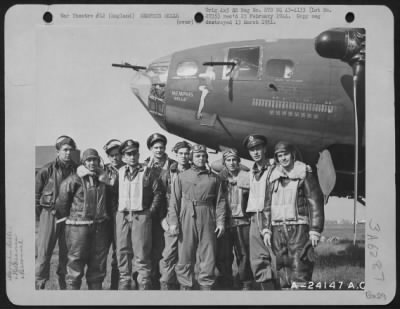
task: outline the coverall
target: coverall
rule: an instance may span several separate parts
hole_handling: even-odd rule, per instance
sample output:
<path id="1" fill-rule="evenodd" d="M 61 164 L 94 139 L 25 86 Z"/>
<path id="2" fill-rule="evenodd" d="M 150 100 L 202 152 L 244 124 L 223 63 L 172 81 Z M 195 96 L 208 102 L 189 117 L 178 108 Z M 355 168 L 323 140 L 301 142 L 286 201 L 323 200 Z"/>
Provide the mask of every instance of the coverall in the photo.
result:
<path id="1" fill-rule="evenodd" d="M 216 242 L 216 236 L 215 232 L 216 226 L 223 226 L 225 222 L 225 200 L 223 191 L 220 180 L 212 173 L 206 169 L 202 169 L 192 166 L 190 169 L 178 175 L 174 181 L 169 208 L 170 218 L 171 225 L 179 225 L 180 231 L 178 242 L 178 263 L 175 268 L 178 281 L 183 288 L 192 288 L 193 284 L 193 275 L 197 251 L 200 259 L 198 280 L 201 289 L 211 289 L 215 282 Z"/>

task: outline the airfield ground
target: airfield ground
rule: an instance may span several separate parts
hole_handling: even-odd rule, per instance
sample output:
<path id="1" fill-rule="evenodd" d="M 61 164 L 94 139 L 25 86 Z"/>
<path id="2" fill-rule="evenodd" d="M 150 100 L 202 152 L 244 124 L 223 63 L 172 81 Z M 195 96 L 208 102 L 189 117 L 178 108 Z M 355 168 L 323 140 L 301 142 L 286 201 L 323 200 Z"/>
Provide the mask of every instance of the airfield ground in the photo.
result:
<path id="1" fill-rule="evenodd" d="M 317 259 L 316 260 L 313 275 L 313 280 L 316 284 L 320 281 L 320 287 L 313 287 L 317 289 L 324 289 L 324 284 L 327 289 L 331 282 L 336 282 L 336 289 L 342 281 L 344 287 L 350 283 L 356 286 L 363 282 L 365 278 L 364 265 L 365 267 L 365 224 L 357 224 L 357 241 L 356 246 L 353 246 L 353 225 L 346 223 L 344 224 L 326 224 L 323 234 L 325 241 L 320 243 L 316 250 Z M 45 289 L 54 290 L 58 289 L 57 276 L 55 275 L 58 258 L 58 248 L 56 245 L 51 261 L 51 277 Z M 110 285 L 110 265 L 111 253 L 108 258 L 108 270 L 107 275 L 103 284 L 103 289 L 108 289 Z M 88 289 L 84 278 L 81 289 Z"/>

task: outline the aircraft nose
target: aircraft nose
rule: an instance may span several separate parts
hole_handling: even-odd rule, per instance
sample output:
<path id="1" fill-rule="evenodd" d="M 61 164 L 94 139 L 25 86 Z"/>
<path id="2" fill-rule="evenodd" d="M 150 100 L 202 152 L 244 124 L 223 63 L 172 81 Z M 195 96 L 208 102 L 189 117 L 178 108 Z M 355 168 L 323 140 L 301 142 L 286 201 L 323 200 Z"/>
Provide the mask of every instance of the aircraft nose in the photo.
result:
<path id="1" fill-rule="evenodd" d="M 134 94 L 140 102 L 147 110 L 149 109 L 149 105 L 148 100 L 150 93 L 152 85 L 151 78 L 145 73 L 139 72 L 135 72 L 131 80 L 131 89 Z"/>

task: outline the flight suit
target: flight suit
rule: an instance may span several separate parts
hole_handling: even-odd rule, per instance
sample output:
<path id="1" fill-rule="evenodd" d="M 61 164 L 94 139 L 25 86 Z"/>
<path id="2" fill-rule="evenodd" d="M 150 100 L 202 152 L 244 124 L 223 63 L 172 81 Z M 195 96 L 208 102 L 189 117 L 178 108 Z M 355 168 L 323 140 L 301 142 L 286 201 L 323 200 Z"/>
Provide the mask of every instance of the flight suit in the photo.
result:
<path id="1" fill-rule="evenodd" d="M 227 228 L 223 236 L 217 240 L 217 268 L 221 274 L 221 283 L 224 289 L 232 289 L 233 285 L 232 266 L 234 258 L 233 251 L 235 252 L 236 261 L 238 268 L 238 272 L 240 283 L 240 287 L 247 290 L 251 289 L 252 282 L 253 278 L 250 266 L 249 245 L 249 232 L 250 222 L 249 217 L 244 213 L 247 205 L 249 190 L 249 173 L 244 171 L 239 171 L 239 175 L 233 176 L 225 169 L 221 171 L 220 176 L 226 189 L 224 190 L 227 194 L 227 214 L 226 218 L 227 224 Z"/>
<path id="2" fill-rule="evenodd" d="M 163 195 L 163 190 L 157 173 L 154 169 L 140 166 L 136 167 L 132 174 L 129 170 L 127 166 L 123 166 L 119 171 L 119 200 L 118 211 L 116 215 L 117 246 L 119 270 L 120 274 L 119 289 L 130 289 L 132 278 L 132 249 L 134 256 L 134 265 L 138 275 L 137 279 L 139 285 L 139 289 L 150 289 L 152 281 L 151 275 L 152 269 L 151 257 L 152 251 L 152 226 L 153 220 L 152 216 L 156 215 L 158 209 L 162 203 Z"/>
<path id="3" fill-rule="evenodd" d="M 313 262 L 311 258 L 313 249 L 309 241 L 309 235 L 312 234 L 320 235 L 324 226 L 324 220 L 323 195 L 317 181 L 313 175 L 311 168 L 299 161 L 295 161 L 293 169 L 288 173 L 283 173 L 279 167 L 275 168 L 272 173 L 270 178 L 271 184 L 268 191 L 268 202 L 264 211 L 263 228 L 263 233 L 268 232 L 272 233 L 271 245 L 277 261 L 277 269 L 279 274 L 280 284 L 281 288 L 290 288 L 294 282 L 299 287 L 312 280 Z"/>
<path id="4" fill-rule="evenodd" d="M 193 275 L 197 252 L 200 260 L 198 281 L 201 289 L 211 289 L 215 281 L 216 239 L 215 229 L 217 225 L 223 227 L 225 220 L 225 200 L 220 181 L 217 176 L 206 169 L 202 169 L 192 166 L 190 169 L 178 175 L 174 181 L 169 208 L 170 217 L 169 218 L 172 225 L 179 225 L 180 231 L 178 242 L 178 262 L 175 268 L 178 281 L 183 289 L 191 289 L 193 285 Z"/>
<path id="5" fill-rule="evenodd" d="M 89 289 L 102 289 L 102 283 L 106 275 L 106 270 L 107 258 L 111 239 L 109 235 L 110 211 L 107 207 L 106 200 L 106 185 L 100 181 L 96 176 L 87 176 L 80 177 L 79 168 L 77 173 L 70 176 L 63 182 L 60 188 L 60 193 L 56 203 L 56 217 L 59 218 L 67 217 L 66 222 L 66 242 L 68 250 L 67 277 L 66 275 L 68 289 L 76 290 L 80 289 L 85 267 L 87 265 L 86 278 Z"/>
<path id="6" fill-rule="evenodd" d="M 72 160 L 70 164 L 66 164 L 57 158 L 56 160 L 46 165 L 37 173 L 35 181 L 35 195 L 36 213 L 40 218 L 38 237 L 37 254 L 35 275 L 36 277 L 36 288 L 44 288 L 46 283 L 49 279 L 50 267 L 50 262 L 56 242 L 58 241 L 59 251 L 59 258 L 57 272 L 60 289 L 66 289 L 65 277 L 66 275 L 67 253 L 67 249 L 65 241 L 65 222 L 61 222 L 56 225 L 54 205 L 58 196 L 60 185 L 64 179 L 75 172 L 76 166 Z"/>
<path id="7" fill-rule="evenodd" d="M 273 281 L 273 274 L 271 264 L 271 256 L 268 249 L 263 242 L 262 231 L 262 214 L 267 202 L 267 192 L 269 184 L 268 180 L 272 170 L 271 165 L 267 164 L 259 170 L 255 163 L 250 173 L 250 187 L 249 198 L 246 212 L 251 216 L 250 221 L 249 241 L 250 249 L 250 259 L 251 267 L 255 281 L 260 284 L 262 289 L 274 289 L 275 285 Z"/>
<path id="8" fill-rule="evenodd" d="M 177 280 L 175 270 L 175 266 L 178 261 L 178 235 L 174 235 L 169 232 L 169 228 L 170 224 L 169 214 L 168 213 L 164 221 L 165 225 L 165 229 L 164 234 L 165 244 L 164 249 L 162 253 L 162 258 L 160 261 L 160 272 L 161 276 L 160 279 L 161 289 L 174 289 L 177 284 Z M 166 191 L 167 202 L 169 202 L 171 194 L 171 189 L 172 183 L 180 172 L 178 169 L 178 164 L 174 162 L 170 167 L 169 171 L 164 173 L 164 174 L 161 178 L 166 180 L 162 181 L 167 184 L 166 185 L 167 190 Z M 186 170 L 191 167 L 189 165 L 183 168 Z"/>

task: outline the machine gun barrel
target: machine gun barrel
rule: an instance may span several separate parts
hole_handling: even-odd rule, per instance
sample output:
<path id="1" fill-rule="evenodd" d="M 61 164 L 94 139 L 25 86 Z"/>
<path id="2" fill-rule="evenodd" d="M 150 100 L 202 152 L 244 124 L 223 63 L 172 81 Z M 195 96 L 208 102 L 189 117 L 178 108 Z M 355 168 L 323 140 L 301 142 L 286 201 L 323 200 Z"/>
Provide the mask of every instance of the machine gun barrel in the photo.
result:
<path id="1" fill-rule="evenodd" d="M 115 67 L 126 68 L 130 68 L 136 71 L 142 70 L 146 70 L 147 68 L 143 66 L 132 65 L 128 63 L 120 64 L 114 64 L 113 62 L 112 66 Z"/>

